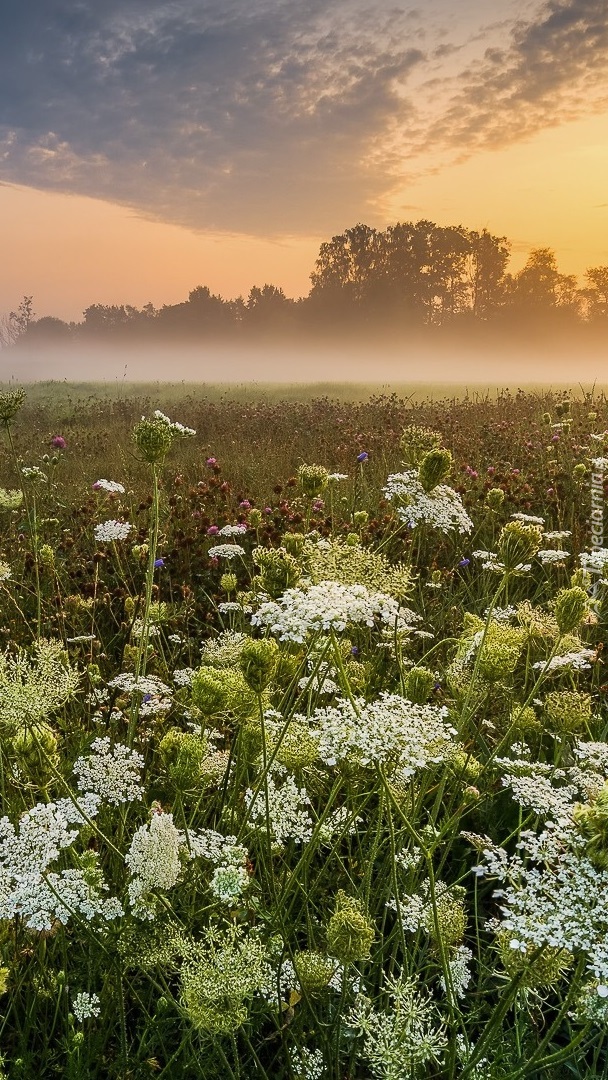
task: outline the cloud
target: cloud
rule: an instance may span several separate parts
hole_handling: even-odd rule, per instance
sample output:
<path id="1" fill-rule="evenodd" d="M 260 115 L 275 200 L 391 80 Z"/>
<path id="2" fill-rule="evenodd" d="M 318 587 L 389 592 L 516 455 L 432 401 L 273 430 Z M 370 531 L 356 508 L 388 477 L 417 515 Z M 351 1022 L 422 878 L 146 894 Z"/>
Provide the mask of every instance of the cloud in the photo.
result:
<path id="1" fill-rule="evenodd" d="M 478 150 L 502 148 L 530 137 L 541 131 L 605 108 L 608 101 L 606 70 L 608 63 L 608 3 L 604 0 L 550 0 L 543 4 L 532 18 L 518 20 L 511 26 L 508 43 L 503 47 L 488 47 L 482 56 L 467 66 L 455 79 L 434 85 L 434 93 L 446 96 L 439 116 L 429 119 L 424 130 L 418 129 L 414 139 L 417 154 L 455 149 L 457 160 L 465 160 Z"/>
<path id="2" fill-rule="evenodd" d="M 424 60 L 409 30 L 412 18 L 389 3 L 370 12 L 361 0 L 248 0 L 104 0 L 100 3 L 71 0 L 12 0 L 0 47 L 0 180 L 106 198 L 131 206 L 151 217 L 201 228 L 258 234 L 325 233 L 362 215 L 388 180 L 373 153 L 392 114 L 409 111 L 402 90 L 411 72 Z"/>

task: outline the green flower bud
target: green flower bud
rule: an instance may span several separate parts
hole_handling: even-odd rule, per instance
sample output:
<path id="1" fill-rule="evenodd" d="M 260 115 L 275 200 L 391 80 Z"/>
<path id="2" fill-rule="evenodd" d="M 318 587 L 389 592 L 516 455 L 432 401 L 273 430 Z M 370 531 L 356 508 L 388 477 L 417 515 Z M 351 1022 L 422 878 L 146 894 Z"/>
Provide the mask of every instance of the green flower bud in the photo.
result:
<path id="1" fill-rule="evenodd" d="M 329 921 L 327 932 L 327 943 L 329 953 L 343 963 L 348 963 L 369 958 L 372 941 L 374 940 L 374 926 L 364 913 L 361 902 L 339 890 L 336 899 L 336 908 Z"/>
<path id="2" fill-rule="evenodd" d="M 250 526 L 255 529 L 259 528 L 262 522 L 262 514 L 260 510 L 256 508 L 250 510 L 248 518 Z"/>
<path id="3" fill-rule="evenodd" d="M 435 430 L 417 425 L 409 425 L 404 430 L 401 438 L 400 445 L 405 465 L 418 466 L 427 452 L 441 447 L 442 438 L 441 434 Z"/>
<path id="4" fill-rule="evenodd" d="M 284 547 L 289 554 L 295 558 L 298 558 L 301 554 L 304 547 L 305 539 L 303 535 L 299 533 L 284 532 L 282 540 Z"/>
<path id="5" fill-rule="evenodd" d="M 224 680 L 215 670 L 205 667 L 196 672 L 192 679 L 192 700 L 203 716 L 208 717 L 221 712 L 226 708 L 228 700 L 228 689 Z"/>
<path id="6" fill-rule="evenodd" d="M 318 496 L 326 487 L 328 483 L 328 472 L 326 468 L 320 465 L 313 464 L 309 465 L 303 464 L 298 469 L 298 479 L 303 492 L 308 497 L 312 498 Z"/>
<path id="7" fill-rule="evenodd" d="M 20 410 L 24 403 L 26 396 L 25 390 L 21 388 L 0 393 L 0 420 L 6 427 Z"/>
<path id="8" fill-rule="evenodd" d="M 486 494 L 485 499 L 486 505 L 492 510 L 497 511 L 503 504 L 505 496 L 504 490 L 500 488 L 490 488 Z"/>
<path id="9" fill-rule="evenodd" d="M 179 791 L 190 790 L 196 787 L 200 779 L 203 759 L 208 755 L 209 747 L 206 739 L 192 732 L 184 732 L 176 728 L 171 728 L 160 742 L 159 748 L 162 760 L 169 776 Z"/>
<path id="10" fill-rule="evenodd" d="M 276 760 L 291 771 L 297 771 L 311 766 L 318 758 L 318 742 L 310 733 L 308 726 L 296 720 L 292 720 L 282 738 L 276 753 Z M 268 744 L 269 753 L 273 753 L 278 740 L 278 732 L 276 739 L 269 737 Z"/>
<path id="11" fill-rule="evenodd" d="M 594 411 L 590 411 L 587 415 L 587 419 L 593 422 L 597 419 L 598 414 Z"/>
<path id="12" fill-rule="evenodd" d="M 320 952 L 309 950 L 304 950 L 294 955 L 293 964 L 299 982 L 303 990 L 307 993 L 313 993 L 326 987 L 330 981 L 336 970 L 336 963 Z"/>
<path id="13" fill-rule="evenodd" d="M 454 945 L 462 941 L 466 929 L 467 921 L 464 903 L 465 889 L 459 886 L 454 886 L 448 891 L 439 892 L 436 899 L 436 918 L 431 907 L 428 911 L 425 920 L 425 926 L 433 942 L 437 946 L 442 942 L 445 948 Z"/>
<path id="14" fill-rule="evenodd" d="M 222 575 L 220 579 L 220 586 L 222 590 L 228 594 L 236 590 L 238 584 L 238 580 L 235 574 L 229 572 Z"/>
<path id="15" fill-rule="evenodd" d="M 360 528 L 366 525 L 369 519 L 369 515 L 367 511 L 357 511 L 353 516 L 353 521 L 354 525 Z"/>
<path id="16" fill-rule="evenodd" d="M 487 628 L 479 659 L 478 669 L 480 676 L 490 682 L 496 682 L 513 673 L 522 651 L 525 635 L 521 628 L 513 627 L 492 621 Z"/>
<path id="17" fill-rule="evenodd" d="M 239 661 L 239 665 L 244 678 L 249 688 L 257 694 L 261 694 L 272 680 L 276 672 L 279 659 L 279 647 L 273 639 L 254 640 L 250 639 L 243 647 Z"/>
<path id="18" fill-rule="evenodd" d="M 450 472 L 452 464 L 452 456 L 449 450 L 437 448 L 429 451 L 423 458 L 420 464 L 418 474 L 420 482 L 423 488 L 427 493 L 431 491 L 445 480 Z"/>
<path id="19" fill-rule="evenodd" d="M 532 524 L 525 524 L 519 521 L 512 521 L 502 528 L 498 542 L 498 556 L 506 571 L 512 572 L 517 570 L 522 564 L 527 564 L 540 548 L 541 534 L 540 527 Z"/>
<path id="20" fill-rule="evenodd" d="M 170 427 L 166 422 L 159 419 L 149 419 L 143 418 L 135 427 L 133 434 L 134 441 L 144 461 L 151 464 L 162 463 L 173 442 L 173 437 Z"/>
<path id="21" fill-rule="evenodd" d="M 558 735 L 568 734 L 569 735 L 584 732 L 590 722 L 592 709 L 591 696 L 577 691 L 563 690 L 548 693 L 544 701 L 544 710 L 547 726 L 552 733 Z"/>
<path id="22" fill-rule="evenodd" d="M 535 946 L 529 945 L 526 953 L 510 946 L 514 936 L 508 931 L 500 930 L 497 935 L 497 941 L 500 958 L 506 972 L 511 978 L 520 977 L 519 986 L 537 990 L 554 987 L 571 967 L 573 962 L 573 956 L 563 949 L 546 945 L 534 960 L 530 961 L 530 955 L 537 951 Z"/>
<path id="23" fill-rule="evenodd" d="M 573 472 L 573 478 L 576 480 L 582 480 L 585 476 L 587 472 L 587 466 L 583 463 L 579 463 L 574 467 Z"/>
<path id="24" fill-rule="evenodd" d="M 592 862 L 600 869 L 604 870 L 608 869 L 608 782 L 603 785 L 595 798 L 587 804 L 578 804 L 574 811 L 574 820 L 581 834 L 586 841 L 586 851 Z"/>
<path id="25" fill-rule="evenodd" d="M 423 667 L 414 667 L 409 670 L 404 681 L 405 691 L 405 695 L 407 699 L 416 704 L 425 704 L 428 700 L 435 683 L 435 676 L 431 671 Z"/>
<path id="26" fill-rule="evenodd" d="M 22 727 L 15 735 L 12 741 L 12 748 L 19 765 L 28 778 L 40 784 L 48 783 L 59 763 L 58 744 L 56 736 L 48 724 L 38 724 L 35 729 Z"/>
<path id="27" fill-rule="evenodd" d="M 552 422 L 552 417 L 550 413 L 548 412 L 544 412 L 542 416 L 542 421 L 545 426 L 551 426 Z"/>
<path id="28" fill-rule="evenodd" d="M 39 557 L 41 568 L 49 574 L 53 572 L 55 568 L 55 561 L 54 552 L 50 545 L 46 544 L 42 544 L 39 550 Z"/>
<path id="29" fill-rule="evenodd" d="M 301 570 L 297 559 L 283 548 L 269 549 L 258 547 L 253 550 L 252 556 L 254 563 L 260 567 L 259 583 L 262 589 L 275 599 L 288 589 L 296 586 L 301 575 Z"/>
<path id="30" fill-rule="evenodd" d="M 345 539 L 346 544 L 350 547 L 354 548 L 359 546 L 359 538 L 358 534 L 354 533 L 348 533 Z"/>
<path id="31" fill-rule="evenodd" d="M 589 610 L 589 603 L 588 596 L 582 588 L 575 587 L 561 590 L 555 599 L 554 612 L 561 634 L 570 633 L 578 628 L 581 622 Z"/>

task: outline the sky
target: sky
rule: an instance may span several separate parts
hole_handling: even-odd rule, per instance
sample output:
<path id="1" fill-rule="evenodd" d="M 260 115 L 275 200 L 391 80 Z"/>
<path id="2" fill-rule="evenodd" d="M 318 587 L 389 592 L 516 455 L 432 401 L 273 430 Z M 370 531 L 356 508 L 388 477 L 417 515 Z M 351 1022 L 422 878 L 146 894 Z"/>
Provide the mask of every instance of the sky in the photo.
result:
<path id="1" fill-rule="evenodd" d="M 253 284 L 280 284 L 290 296 L 305 295 L 320 243 L 361 221 L 382 228 L 397 221 L 426 219 L 507 235 L 513 244 L 513 269 L 519 269 L 534 246 L 553 247 L 563 272 L 583 275 L 587 266 L 608 265 L 608 0 L 425 0 L 422 4 L 383 0 L 3 0 L 0 55 L 0 313 L 15 307 L 23 295 L 33 295 L 36 313 L 77 320 L 89 303 L 174 304 L 200 283 L 227 297 L 246 295 Z"/>

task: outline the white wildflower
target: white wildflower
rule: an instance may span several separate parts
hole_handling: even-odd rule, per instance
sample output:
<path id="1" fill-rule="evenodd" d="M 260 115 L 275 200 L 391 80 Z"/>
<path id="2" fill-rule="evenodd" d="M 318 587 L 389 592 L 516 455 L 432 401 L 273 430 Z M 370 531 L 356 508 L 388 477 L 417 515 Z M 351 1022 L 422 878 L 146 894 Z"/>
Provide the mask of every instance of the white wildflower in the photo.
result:
<path id="1" fill-rule="evenodd" d="M 469 965 L 473 957 L 472 951 L 467 947 L 462 945 L 457 948 L 454 956 L 448 960 L 448 964 L 452 986 L 455 995 L 460 998 L 464 997 L 472 977 Z M 440 978 L 440 984 L 447 994 L 446 982 L 443 974 Z"/>
<path id="2" fill-rule="evenodd" d="M 298 788 L 294 778 L 288 775 L 278 787 L 274 775 L 267 775 L 267 786 L 269 822 L 266 815 L 266 793 L 263 784 L 255 796 L 251 788 L 246 791 L 245 800 L 248 811 L 248 819 L 255 829 L 265 832 L 268 828 L 273 839 L 278 845 L 283 846 L 291 839 L 298 843 L 305 843 L 312 837 L 313 823 L 307 809 L 310 803 L 306 790 Z"/>
<path id="3" fill-rule="evenodd" d="M 78 785 L 81 790 L 95 793 L 113 806 L 140 799 L 143 793 L 141 775 L 144 765 L 144 759 L 140 754 L 121 743 L 112 744 L 109 737 L 95 739 L 91 746 L 91 755 L 78 758 L 74 765 L 74 773 L 79 777 Z"/>
<path id="4" fill-rule="evenodd" d="M 397 515 L 400 520 L 414 528 L 420 524 L 425 523 L 445 533 L 455 530 L 460 534 L 467 534 L 473 529 L 473 523 L 466 512 L 459 496 L 450 486 L 439 484 L 429 492 L 425 491 L 419 479 L 417 469 L 388 476 L 384 493 L 388 499 L 395 502 Z"/>
<path id="5" fill-rule="evenodd" d="M 143 825 L 136 831 L 125 859 L 131 874 L 131 879 L 128 886 L 129 901 L 136 915 L 146 918 L 153 918 L 154 912 L 151 901 L 155 889 L 168 890 L 175 885 L 181 872 L 180 849 L 183 845 L 183 837 L 173 823 L 172 813 L 153 813 L 149 825 Z"/>
<path id="6" fill-rule="evenodd" d="M 125 493 L 125 488 L 121 483 L 105 479 L 98 479 L 93 485 L 93 490 L 102 490 L 110 493 L 123 494 Z"/>
<path id="7" fill-rule="evenodd" d="M 244 523 L 237 523 L 232 525 L 228 524 L 222 527 L 219 531 L 218 535 L 224 537 L 232 537 L 242 535 L 247 532 L 247 525 Z"/>
<path id="8" fill-rule="evenodd" d="M 570 557 L 571 553 L 561 549 L 543 549 L 536 552 L 536 557 L 540 560 L 543 565 L 551 565 L 561 563 L 565 558 Z"/>
<path id="9" fill-rule="evenodd" d="M 209 548 L 208 554 L 210 558 L 214 558 L 231 560 L 239 556 L 245 555 L 245 549 L 241 546 L 235 543 L 230 544 L 221 544 Z"/>
<path id="10" fill-rule="evenodd" d="M 383 593 L 370 591 L 362 584 L 343 585 L 335 581 L 323 581 L 307 589 L 295 588 L 287 590 L 278 600 L 265 602 L 251 618 L 254 625 L 266 626 L 283 641 L 303 642 L 308 634 L 314 631 L 342 631 L 350 624 L 360 624 L 373 627 L 377 620 L 393 623 L 399 619 L 401 609 L 397 601 Z"/>
<path id="11" fill-rule="evenodd" d="M 76 1019 L 80 1022 L 93 1017 L 98 1017 L 100 1014 L 100 1000 L 97 994 L 92 994 L 85 992 L 80 992 L 72 999 L 72 1010 Z"/>
<path id="12" fill-rule="evenodd" d="M 94 530 L 94 537 L 99 542 L 112 542 L 126 539 L 133 527 L 129 522 L 120 522 L 114 519 L 109 520 L 96 526 Z"/>

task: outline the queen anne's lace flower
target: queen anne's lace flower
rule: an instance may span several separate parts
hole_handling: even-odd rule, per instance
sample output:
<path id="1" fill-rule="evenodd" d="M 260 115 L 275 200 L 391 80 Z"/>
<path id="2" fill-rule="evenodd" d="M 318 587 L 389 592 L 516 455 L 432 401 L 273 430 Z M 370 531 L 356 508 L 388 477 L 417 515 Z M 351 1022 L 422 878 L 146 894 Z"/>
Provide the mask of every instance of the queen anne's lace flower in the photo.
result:
<path id="1" fill-rule="evenodd" d="M 243 556 L 245 553 L 245 549 L 238 544 L 233 543 L 231 544 L 223 544 L 214 546 L 209 549 L 208 554 L 210 558 L 214 558 L 231 560 L 239 556 Z"/>
<path id="2" fill-rule="evenodd" d="M 120 522 L 114 519 L 109 520 L 96 526 L 94 530 L 94 537 L 99 542 L 112 542 L 126 539 L 133 527 L 129 522 Z"/>
<path id="3" fill-rule="evenodd" d="M 447 721 L 448 710 L 445 706 L 415 704 L 399 695 L 385 693 L 372 703 L 358 698 L 354 704 L 344 698 L 333 706 L 316 710 L 311 719 L 311 733 L 318 741 L 320 758 L 330 767 L 347 758 L 354 759 L 362 765 L 385 764 L 395 770 L 404 778 L 412 777 L 419 769 L 444 760 L 453 750 L 456 731 Z"/>
<path id="4" fill-rule="evenodd" d="M 102 490 L 110 493 L 125 494 L 125 488 L 121 483 L 105 479 L 98 479 L 93 485 L 93 490 Z"/>
<path id="5" fill-rule="evenodd" d="M 396 503 L 398 518 L 413 528 L 423 523 L 427 524 L 445 533 L 455 530 L 460 534 L 467 534 L 473 529 L 473 523 L 466 512 L 459 496 L 450 486 L 439 484 L 429 492 L 425 491 L 418 477 L 418 470 L 414 469 L 388 476 L 384 493 L 386 497 Z"/>
<path id="6" fill-rule="evenodd" d="M 83 790 L 95 793 L 106 801 L 113 805 L 140 799 L 142 794 L 141 773 L 145 762 L 141 755 L 123 744 L 115 743 L 112 747 L 110 737 L 97 738 L 92 744 L 90 756 L 78 758 L 74 765 L 74 772 L 79 777 L 78 786 Z"/>
<path id="7" fill-rule="evenodd" d="M 283 641 L 303 642 L 308 634 L 315 631 L 342 631 L 350 624 L 361 624 L 373 627 L 377 620 L 393 623 L 399 619 L 401 610 L 397 601 L 383 593 L 369 591 L 363 584 L 343 585 L 334 581 L 324 581 L 307 589 L 294 588 L 287 590 L 278 600 L 265 602 L 251 618 L 254 625 L 266 626 Z"/>
<path id="8" fill-rule="evenodd" d="M 76 1019 L 81 1022 L 86 1019 L 100 1015 L 100 1000 L 97 994 L 92 994 L 85 992 L 80 992 L 72 999 L 72 1010 Z"/>
<path id="9" fill-rule="evenodd" d="M 229 524 L 222 527 L 219 531 L 218 535 L 224 537 L 232 537 L 242 535 L 247 532 L 247 525 L 244 523 L 237 523 L 235 524 Z"/>
<path id="10" fill-rule="evenodd" d="M 136 915 L 146 918 L 153 918 L 154 912 L 150 902 L 154 889 L 168 890 L 176 884 L 181 871 L 180 849 L 183 845 L 183 836 L 174 824 L 172 813 L 153 813 L 149 825 L 143 825 L 136 831 L 125 859 L 132 876 L 128 886 L 129 901 Z"/>
<path id="11" fill-rule="evenodd" d="M 560 563 L 566 558 L 570 556 L 571 553 L 561 549 L 544 549 L 537 551 L 536 556 L 543 565 L 548 565 Z"/>
<path id="12" fill-rule="evenodd" d="M 278 845 L 284 845 L 290 838 L 299 843 L 307 842 L 312 835 L 313 823 L 307 809 L 310 800 L 306 791 L 298 788 L 294 778 L 288 775 L 278 787 L 274 775 L 268 775 L 267 780 L 268 810 L 269 816 L 267 820 L 266 803 L 266 793 L 263 786 L 255 796 L 251 788 L 246 791 L 245 800 L 248 810 L 248 819 L 256 829 L 264 831 L 269 827 L 271 835 Z"/>

